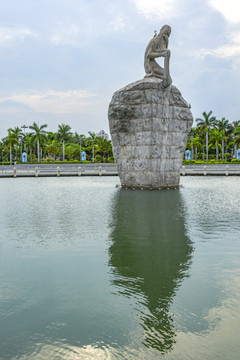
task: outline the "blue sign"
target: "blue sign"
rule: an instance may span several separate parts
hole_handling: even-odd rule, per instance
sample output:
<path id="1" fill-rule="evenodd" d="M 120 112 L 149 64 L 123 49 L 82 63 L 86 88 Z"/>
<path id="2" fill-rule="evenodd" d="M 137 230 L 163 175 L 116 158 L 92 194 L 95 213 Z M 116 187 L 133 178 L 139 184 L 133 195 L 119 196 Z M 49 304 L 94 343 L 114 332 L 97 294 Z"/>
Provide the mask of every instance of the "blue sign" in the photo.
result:
<path id="1" fill-rule="evenodd" d="M 22 154 L 22 163 L 27 163 L 27 154 L 28 153 L 24 152 Z"/>
<path id="2" fill-rule="evenodd" d="M 81 152 L 81 161 L 86 161 L 86 152 Z"/>
<path id="3" fill-rule="evenodd" d="M 236 159 L 239 160 L 240 160 L 240 150 L 239 148 L 236 152 Z"/>
<path id="4" fill-rule="evenodd" d="M 185 160 L 191 160 L 192 159 L 191 155 L 191 151 L 190 150 L 186 150 L 185 153 Z"/>

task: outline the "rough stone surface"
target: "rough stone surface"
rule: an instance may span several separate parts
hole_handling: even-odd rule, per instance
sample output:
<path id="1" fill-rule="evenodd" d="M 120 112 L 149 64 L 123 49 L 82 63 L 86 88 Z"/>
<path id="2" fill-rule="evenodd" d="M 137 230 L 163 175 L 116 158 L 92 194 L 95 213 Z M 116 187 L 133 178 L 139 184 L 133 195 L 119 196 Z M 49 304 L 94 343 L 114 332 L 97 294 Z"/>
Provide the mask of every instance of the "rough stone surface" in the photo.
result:
<path id="1" fill-rule="evenodd" d="M 170 85 L 165 89 L 161 87 L 162 80 L 155 77 L 140 80 L 128 85 L 114 93 L 109 108 L 108 116 L 113 147 L 113 151 L 121 183 L 123 187 L 136 188 L 155 188 L 178 187 L 180 178 L 180 170 L 189 132 L 192 126 L 193 118 L 188 104 L 182 97 L 180 92 L 174 85 Z"/>

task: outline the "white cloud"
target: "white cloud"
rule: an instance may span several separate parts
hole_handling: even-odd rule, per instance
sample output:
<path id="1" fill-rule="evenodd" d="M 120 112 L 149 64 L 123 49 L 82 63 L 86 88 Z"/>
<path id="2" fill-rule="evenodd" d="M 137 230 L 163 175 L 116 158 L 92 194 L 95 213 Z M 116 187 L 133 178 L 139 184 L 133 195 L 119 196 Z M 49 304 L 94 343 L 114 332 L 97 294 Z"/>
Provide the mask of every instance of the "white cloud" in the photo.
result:
<path id="1" fill-rule="evenodd" d="M 123 29 L 125 26 L 125 22 L 123 16 L 120 15 L 116 17 L 111 23 L 113 26 L 113 30 L 116 32 Z"/>
<path id="2" fill-rule="evenodd" d="M 236 45 L 232 44 L 233 45 L 228 45 L 219 47 L 215 49 L 209 50 L 203 50 L 203 54 L 206 55 L 213 55 L 217 57 L 224 58 L 229 58 L 240 55 L 240 45 Z"/>
<path id="3" fill-rule="evenodd" d="M 221 58 L 232 58 L 240 55 L 240 32 L 233 32 L 235 33 L 231 33 L 228 37 L 230 41 L 224 45 L 218 47 L 214 49 L 201 49 L 199 53 L 200 56 L 211 55 Z"/>
<path id="4" fill-rule="evenodd" d="M 80 39 L 82 35 L 82 32 L 80 27 L 74 24 L 68 25 L 70 26 L 65 26 L 61 23 L 58 28 L 54 32 L 52 36 L 50 37 L 50 41 L 54 43 L 56 45 L 63 45 L 68 44 L 75 45 L 79 45 L 81 44 Z"/>
<path id="5" fill-rule="evenodd" d="M 138 11 L 147 18 L 171 18 L 175 17 L 178 13 L 179 9 L 179 2 L 175 0 L 132 0 Z"/>
<path id="6" fill-rule="evenodd" d="M 89 110 L 93 107 L 94 103 L 93 99 L 96 95 L 87 91 L 80 90 L 60 91 L 50 90 L 46 92 L 32 92 L 13 95 L 6 98 L 0 99 L 0 103 L 3 103 L 7 101 L 13 101 L 19 104 L 24 104 L 32 109 L 37 112 L 43 113 L 62 114 L 66 114 L 82 112 L 86 111 L 87 108 Z"/>
<path id="7" fill-rule="evenodd" d="M 222 14 L 227 21 L 234 24 L 240 22 L 240 2 L 236 0 L 227 0 L 229 1 L 223 0 L 209 0 L 210 5 Z"/>
<path id="8" fill-rule="evenodd" d="M 0 45 L 8 45 L 14 42 L 15 41 L 23 40 L 28 37 L 37 37 L 38 35 L 30 30 L 23 27 L 16 27 L 0 26 Z"/>
<path id="9" fill-rule="evenodd" d="M 49 40 L 56 45 L 69 45 L 77 47 L 88 46 L 91 41 L 102 36 L 106 36 L 113 32 L 111 31 L 117 32 L 124 29 L 127 25 L 127 18 L 121 15 L 113 13 L 113 15 L 109 15 L 105 18 L 97 19 L 92 17 L 92 15 L 87 16 L 78 24 L 74 23 L 70 24 L 58 23 L 53 30 Z"/>

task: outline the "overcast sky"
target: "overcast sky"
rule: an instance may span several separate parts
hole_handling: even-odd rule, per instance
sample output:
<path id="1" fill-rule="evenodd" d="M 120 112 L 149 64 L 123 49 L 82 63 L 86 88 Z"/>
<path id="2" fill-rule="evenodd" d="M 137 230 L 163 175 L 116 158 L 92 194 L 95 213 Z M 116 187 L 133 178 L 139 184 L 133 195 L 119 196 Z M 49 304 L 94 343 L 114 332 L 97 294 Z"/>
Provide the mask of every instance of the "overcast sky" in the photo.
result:
<path id="1" fill-rule="evenodd" d="M 144 77 L 143 57 L 145 49 L 155 30 L 159 31 L 162 25 L 169 24 L 173 29 L 168 43 L 171 50 L 170 70 L 174 85 L 178 87 L 186 101 L 191 104 L 194 118 L 201 117 L 202 112 L 211 110 L 218 119 L 225 117 L 231 122 L 240 119 L 240 0 L 48 0 L 1 0 L 0 29 L 0 138 L 6 136 L 8 127 L 31 125 L 34 121 L 40 124 L 47 123 L 49 131 L 56 131 L 59 123 L 69 124 L 73 131 L 85 134 L 89 131 L 97 132 L 102 129 L 109 132 L 107 116 L 108 105 L 115 90 Z"/>

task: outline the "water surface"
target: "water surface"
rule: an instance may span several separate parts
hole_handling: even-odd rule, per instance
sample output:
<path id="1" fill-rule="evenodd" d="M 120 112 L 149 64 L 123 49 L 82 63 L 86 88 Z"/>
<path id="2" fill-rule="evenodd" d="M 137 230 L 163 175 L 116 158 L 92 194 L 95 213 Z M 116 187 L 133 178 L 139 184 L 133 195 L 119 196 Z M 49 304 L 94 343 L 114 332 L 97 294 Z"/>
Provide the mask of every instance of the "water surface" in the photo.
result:
<path id="1" fill-rule="evenodd" d="M 214 360 L 239 359 L 240 303 L 240 224 L 240 190 L 238 177 L 191 177 L 181 178 L 182 188 L 178 190 L 153 191 L 125 190 L 114 187 L 118 181 L 117 177 L 89 178 L 74 178 L 1 179 L 0 186 L 0 359 L 175 359 L 209 359 Z"/>

